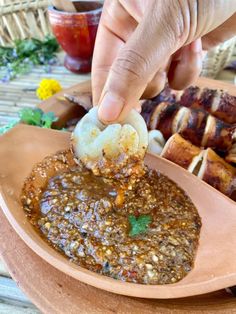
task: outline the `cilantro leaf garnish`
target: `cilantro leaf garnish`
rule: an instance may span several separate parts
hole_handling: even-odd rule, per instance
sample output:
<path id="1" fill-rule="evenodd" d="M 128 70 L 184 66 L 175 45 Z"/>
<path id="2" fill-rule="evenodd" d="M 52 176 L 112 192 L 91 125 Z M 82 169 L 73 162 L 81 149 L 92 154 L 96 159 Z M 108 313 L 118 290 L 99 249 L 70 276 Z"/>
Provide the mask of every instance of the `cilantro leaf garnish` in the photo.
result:
<path id="1" fill-rule="evenodd" d="M 151 223 L 152 219 L 150 215 L 141 215 L 138 217 L 137 218 L 133 215 L 129 215 L 128 219 L 131 227 L 129 234 L 130 236 L 134 236 L 138 235 L 142 233 L 145 233 L 147 230 L 148 225 Z"/>
<path id="2" fill-rule="evenodd" d="M 51 128 L 53 122 L 57 121 L 58 119 L 53 112 L 44 113 L 40 108 L 23 108 L 19 113 L 19 114 L 21 121 L 27 124 L 41 127 L 46 128 Z"/>
<path id="3" fill-rule="evenodd" d="M 37 108 L 24 108 L 20 110 L 19 115 L 20 118 L 22 122 L 23 122 L 30 125 L 40 126 L 41 124 L 41 120 L 43 113 L 43 112 L 41 109 Z"/>
<path id="4" fill-rule="evenodd" d="M 44 128 L 54 128 L 54 126 L 52 126 L 53 122 L 57 121 L 59 119 L 55 116 L 54 112 L 50 112 L 46 113 L 42 110 L 39 108 L 22 108 L 19 112 L 18 114 L 20 118 L 20 120 L 18 119 L 14 121 L 13 121 L 6 125 L 2 127 L 0 127 L 0 135 L 4 134 L 16 125 L 21 122 L 28 125 L 32 125 Z"/>

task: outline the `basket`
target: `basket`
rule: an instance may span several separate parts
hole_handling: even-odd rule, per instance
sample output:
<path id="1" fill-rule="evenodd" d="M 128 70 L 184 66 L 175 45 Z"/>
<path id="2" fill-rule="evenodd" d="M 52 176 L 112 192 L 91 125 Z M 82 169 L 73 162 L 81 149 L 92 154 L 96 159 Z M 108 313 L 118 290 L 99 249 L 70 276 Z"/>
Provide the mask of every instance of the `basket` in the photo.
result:
<path id="1" fill-rule="evenodd" d="M 210 50 L 206 55 L 203 61 L 203 69 L 201 75 L 202 76 L 213 78 L 216 78 L 217 74 L 223 69 L 224 69 L 227 64 L 233 55 L 235 47 L 236 47 L 236 36 L 229 40 Z"/>
<path id="2" fill-rule="evenodd" d="M 47 15 L 47 7 L 51 4 L 51 0 L 0 0 L 0 45 L 5 46 L 11 46 L 16 39 L 23 39 L 33 37 L 41 40 L 47 35 L 51 33 L 51 29 Z"/>

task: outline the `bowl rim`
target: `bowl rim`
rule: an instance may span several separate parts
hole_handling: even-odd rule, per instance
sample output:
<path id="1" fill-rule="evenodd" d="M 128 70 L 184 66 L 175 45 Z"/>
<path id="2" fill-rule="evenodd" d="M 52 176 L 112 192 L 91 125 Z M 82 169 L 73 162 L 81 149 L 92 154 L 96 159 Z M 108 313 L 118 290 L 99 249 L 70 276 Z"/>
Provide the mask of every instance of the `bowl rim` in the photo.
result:
<path id="1" fill-rule="evenodd" d="M 20 237 L 32 250 L 34 252 L 44 260 L 60 271 L 80 281 L 98 288 L 118 294 L 129 296 L 149 299 L 151 298 L 160 299 L 179 298 L 203 294 L 224 288 L 230 286 L 236 282 L 236 273 L 229 273 L 217 278 L 208 279 L 198 282 L 185 284 L 185 283 L 179 285 L 187 276 L 177 283 L 162 285 L 149 285 L 124 282 L 93 272 L 71 262 L 64 256 L 48 245 L 46 241 L 41 238 L 42 241 L 38 242 L 33 238 L 30 232 L 25 230 L 23 223 L 19 223 L 17 219 L 9 208 L 4 198 L 5 193 L 0 185 L 0 205 L 9 222 Z M 162 160 L 166 163 L 183 171 L 185 175 L 193 178 L 197 182 L 201 181 L 207 190 L 213 190 L 217 195 L 226 200 L 230 204 L 236 205 L 233 201 L 186 170 L 175 164 L 167 160 Z M 33 128 L 29 126 L 18 125 L 7 133 L 16 132 L 18 128 Z M 148 153 L 148 156 L 158 159 L 155 155 Z M 40 235 L 34 229 L 34 233 L 39 239 Z M 146 293 L 142 292 L 145 288 L 149 291 Z M 26 219 L 27 223 L 33 228 L 29 221 Z M 63 131 L 54 131 L 52 132 L 61 133 Z"/>
<path id="2" fill-rule="evenodd" d="M 55 13 L 59 15 L 70 16 L 80 16 L 91 15 L 95 15 L 102 12 L 103 6 L 102 2 L 100 1 L 93 0 L 91 1 L 88 2 L 94 2 L 102 4 L 101 5 L 99 8 L 91 10 L 80 12 L 71 12 L 59 10 L 55 8 L 56 7 L 52 5 L 48 6 L 48 12 Z M 84 0 L 78 0 L 80 1 L 75 1 L 73 2 L 78 2 L 89 3 L 87 2 L 89 1 Z"/>

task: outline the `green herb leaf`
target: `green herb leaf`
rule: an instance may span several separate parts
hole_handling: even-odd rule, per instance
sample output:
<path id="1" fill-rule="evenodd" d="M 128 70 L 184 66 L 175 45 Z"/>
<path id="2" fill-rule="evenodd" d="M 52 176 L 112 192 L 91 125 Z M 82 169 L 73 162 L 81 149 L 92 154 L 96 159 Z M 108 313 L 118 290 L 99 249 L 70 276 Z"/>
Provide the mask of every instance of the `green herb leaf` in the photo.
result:
<path id="1" fill-rule="evenodd" d="M 41 120 L 41 126 L 44 128 L 51 128 L 53 122 L 57 121 L 58 119 L 53 112 L 49 112 L 47 113 L 43 113 Z"/>
<path id="2" fill-rule="evenodd" d="M 49 67 L 57 62 L 57 58 L 56 53 L 59 48 L 59 46 L 56 40 L 53 36 L 46 36 L 44 40 L 42 41 L 34 38 L 30 39 L 18 40 L 14 42 L 14 47 L 0 47 L 0 69 L 3 73 L 3 77 L 0 77 L 1 82 L 7 82 L 13 79 L 22 74 L 25 74 L 31 70 L 34 65 L 45 65 L 45 70 L 50 72 L 51 68 Z"/>
<path id="3" fill-rule="evenodd" d="M 15 41 L 16 51 L 17 54 L 23 56 L 23 55 L 27 57 L 28 56 L 30 56 L 32 52 L 34 52 L 38 49 L 38 45 L 36 40 L 34 39 L 30 39 L 26 40 L 23 40 L 25 41 L 19 40 Z"/>
<path id="4" fill-rule="evenodd" d="M 145 233 L 147 230 L 148 225 L 150 224 L 152 220 L 150 215 L 140 215 L 137 219 L 134 215 L 130 215 L 128 219 L 129 219 L 129 224 L 130 222 L 131 228 L 129 234 L 130 236 L 134 236 L 138 235 L 142 233 Z"/>
<path id="5" fill-rule="evenodd" d="M 43 111 L 41 109 L 37 108 L 24 108 L 20 110 L 19 115 L 20 118 L 22 122 L 23 122 L 30 125 L 41 126 L 41 120 L 43 115 Z"/>
<path id="6" fill-rule="evenodd" d="M 40 108 L 22 108 L 19 113 L 20 121 L 26 124 L 37 126 L 45 128 L 50 128 L 52 127 L 52 123 L 58 120 L 58 119 L 53 112 L 44 113 Z"/>

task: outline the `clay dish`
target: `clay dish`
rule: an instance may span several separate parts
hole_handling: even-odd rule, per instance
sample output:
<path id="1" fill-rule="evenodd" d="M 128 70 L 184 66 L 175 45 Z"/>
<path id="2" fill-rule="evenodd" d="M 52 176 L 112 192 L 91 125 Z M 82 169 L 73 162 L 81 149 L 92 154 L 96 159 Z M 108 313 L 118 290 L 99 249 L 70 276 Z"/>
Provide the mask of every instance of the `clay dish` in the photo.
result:
<path id="1" fill-rule="evenodd" d="M 52 248 L 41 238 L 28 221 L 21 207 L 19 198 L 24 181 L 34 165 L 45 157 L 58 151 L 68 148 L 70 135 L 69 133 L 27 126 L 19 125 L 0 138 L 0 205 L 12 226 L 27 245 L 42 258 L 59 270 L 80 281 L 105 290 L 120 294 L 145 298 L 176 298 L 196 295 L 210 292 L 236 284 L 236 203 L 185 170 L 167 160 L 148 154 L 145 162 L 151 167 L 159 170 L 180 185 L 189 195 L 196 206 L 202 219 L 202 227 L 200 237 L 200 242 L 193 270 L 182 280 L 175 284 L 163 285 L 143 285 L 123 282 L 94 273 L 78 266 L 70 262 Z"/>

